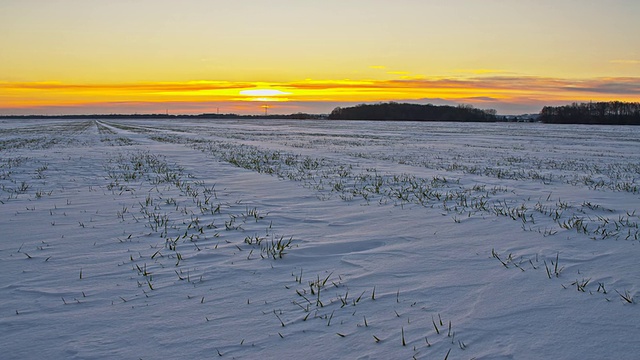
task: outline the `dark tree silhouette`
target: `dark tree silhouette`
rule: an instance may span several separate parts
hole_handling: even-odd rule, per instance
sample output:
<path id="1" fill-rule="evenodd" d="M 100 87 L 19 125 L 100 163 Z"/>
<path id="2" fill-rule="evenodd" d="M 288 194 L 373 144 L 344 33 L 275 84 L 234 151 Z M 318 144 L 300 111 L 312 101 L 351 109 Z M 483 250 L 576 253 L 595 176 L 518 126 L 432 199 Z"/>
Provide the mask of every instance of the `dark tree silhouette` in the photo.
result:
<path id="1" fill-rule="evenodd" d="M 611 102 L 602 102 L 574 103 L 570 105 L 554 107 L 549 106 L 545 106 L 540 113 L 540 121 L 546 123 L 569 124 L 596 124 L 619 125 L 640 125 L 640 103 L 636 102 L 627 102 L 613 101 Z"/>
<path id="2" fill-rule="evenodd" d="M 404 120 L 415 121 L 463 121 L 486 122 L 497 121 L 496 111 L 492 109 L 488 110 L 477 109 L 469 105 L 453 106 L 439 106 L 389 102 L 390 103 L 368 104 L 361 104 L 353 107 L 343 108 L 339 107 L 335 108 L 329 116 L 329 119 L 352 120 L 393 120 L 400 121 Z"/>

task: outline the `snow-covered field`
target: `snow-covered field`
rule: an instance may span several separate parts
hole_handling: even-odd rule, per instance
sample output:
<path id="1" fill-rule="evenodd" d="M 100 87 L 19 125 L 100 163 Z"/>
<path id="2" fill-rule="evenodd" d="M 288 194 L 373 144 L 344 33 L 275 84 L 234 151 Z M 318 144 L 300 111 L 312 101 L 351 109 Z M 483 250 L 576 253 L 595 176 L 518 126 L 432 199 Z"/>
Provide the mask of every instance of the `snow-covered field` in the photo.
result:
<path id="1" fill-rule="evenodd" d="M 537 124 L 503 124 L 225 120 L 5 120 L 0 123 L 0 346 L 2 359 L 135 359 L 258 358 L 327 359 L 632 359 L 640 354 L 640 270 L 640 127 L 552 126 Z"/>

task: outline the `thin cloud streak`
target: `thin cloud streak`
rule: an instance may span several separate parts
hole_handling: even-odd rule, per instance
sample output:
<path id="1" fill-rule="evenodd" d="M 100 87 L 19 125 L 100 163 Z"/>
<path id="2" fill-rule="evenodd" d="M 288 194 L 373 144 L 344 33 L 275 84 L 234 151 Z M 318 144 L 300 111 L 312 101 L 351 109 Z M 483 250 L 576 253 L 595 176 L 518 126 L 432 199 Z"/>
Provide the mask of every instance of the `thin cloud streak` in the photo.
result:
<path id="1" fill-rule="evenodd" d="M 274 83 L 268 84 L 274 88 L 283 88 L 291 90 L 311 90 L 320 91 L 324 90 L 377 89 L 413 89 L 417 90 L 426 89 L 460 89 L 471 91 L 475 89 L 482 90 L 509 91 L 540 91 L 560 93 L 565 92 L 588 92 L 608 94 L 631 95 L 640 94 L 640 77 L 627 77 L 584 79 L 565 79 L 525 76 L 493 76 L 491 77 L 463 78 L 435 78 L 380 80 L 311 80 L 295 82 Z M 187 92 L 216 90 L 257 89 L 259 83 L 245 82 L 207 81 L 193 81 L 187 82 L 135 83 L 123 84 L 72 84 L 56 82 L 0 82 L 0 89 L 15 90 L 63 90 L 106 91 L 128 91 Z M 283 93 L 281 90 L 268 90 Z"/>
<path id="2" fill-rule="evenodd" d="M 640 60 L 632 59 L 619 59 L 615 60 L 610 60 L 609 62 L 614 64 L 633 65 L 640 65 Z"/>
<path id="3" fill-rule="evenodd" d="M 169 82 L 147 83 L 109 84 L 72 84 L 57 82 L 0 82 L 0 88 L 5 89 L 44 90 L 78 90 L 101 91 L 121 90 L 128 91 L 194 91 L 215 90 L 238 89 L 254 88 L 256 85 L 252 83 L 242 82 L 210 81 L 195 81 L 191 82 Z"/>
<path id="4" fill-rule="evenodd" d="M 634 95 L 640 93 L 640 77 L 602 78 L 596 79 L 580 80 L 534 77 L 500 76 L 502 77 L 484 77 L 468 79 L 441 78 L 435 79 L 387 80 L 353 81 L 349 80 L 337 81 L 316 81 L 287 83 L 281 85 L 293 89 L 320 90 L 349 89 L 457 89 L 471 90 L 475 89 L 503 91 L 524 91 L 529 92 L 538 91 L 562 93 L 574 91 L 626 95 Z"/>

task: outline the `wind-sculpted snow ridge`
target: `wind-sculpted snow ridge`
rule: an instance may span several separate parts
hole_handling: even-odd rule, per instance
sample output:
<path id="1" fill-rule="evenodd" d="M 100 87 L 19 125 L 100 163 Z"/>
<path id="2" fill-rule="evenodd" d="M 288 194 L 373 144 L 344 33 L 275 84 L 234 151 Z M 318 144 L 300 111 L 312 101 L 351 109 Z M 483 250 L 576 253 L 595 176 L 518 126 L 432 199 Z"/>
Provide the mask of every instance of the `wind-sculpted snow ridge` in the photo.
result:
<path id="1" fill-rule="evenodd" d="M 639 227 L 640 130 L 627 127 L 570 127 L 529 124 L 475 124 L 228 120 L 70 120 L 0 122 L 0 233 L 0 261 L 3 271 L 0 296 L 3 358 L 398 358 L 437 359 L 578 358 L 582 359 L 623 358 L 638 353 L 637 296 L 640 277 L 635 269 L 640 233 Z"/>

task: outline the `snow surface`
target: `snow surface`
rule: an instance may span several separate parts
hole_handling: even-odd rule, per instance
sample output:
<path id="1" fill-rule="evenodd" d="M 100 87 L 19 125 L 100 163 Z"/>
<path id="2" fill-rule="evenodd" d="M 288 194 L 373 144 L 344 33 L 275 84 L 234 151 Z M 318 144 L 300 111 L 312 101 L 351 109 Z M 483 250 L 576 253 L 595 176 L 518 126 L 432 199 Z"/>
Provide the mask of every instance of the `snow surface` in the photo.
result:
<path id="1" fill-rule="evenodd" d="M 232 120 L 79 120 L 5 120 L 0 123 L 0 304 L 0 346 L 3 359 L 303 358 L 308 359 L 612 359 L 633 358 L 640 355 L 638 243 L 640 236 L 640 127 L 441 123 Z"/>

